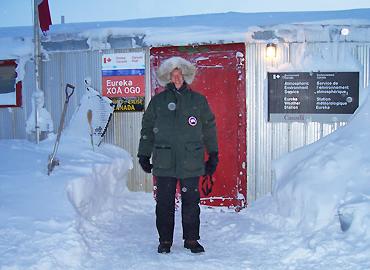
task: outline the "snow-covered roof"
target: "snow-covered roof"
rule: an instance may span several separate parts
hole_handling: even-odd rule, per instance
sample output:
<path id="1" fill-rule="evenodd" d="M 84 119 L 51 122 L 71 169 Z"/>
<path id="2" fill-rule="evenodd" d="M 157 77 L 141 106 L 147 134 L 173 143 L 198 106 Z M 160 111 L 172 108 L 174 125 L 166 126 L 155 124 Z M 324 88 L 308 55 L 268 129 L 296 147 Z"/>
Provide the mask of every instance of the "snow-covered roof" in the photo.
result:
<path id="1" fill-rule="evenodd" d="M 370 9 L 353 9 L 355 10 L 331 11 L 299 12 L 240 13 L 236 12 L 170 17 L 103 22 L 58 24 L 52 25 L 47 35 L 42 37 L 42 46 L 47 51 L 70 50 L 95 50 L 102 49 L 170 45 L 202 44 L 210 43 L 245 42 L 278 42 L 335 41 L 370 42 Z M 26 27 L 14 27 L 0 28 L 0 59 L 12 58 L 20 54 L 20 50 L 26 54 L 32 54 L 32 41 L 33 29 L 30 25 Z M 339 34 L 342 27 L 349 27 L 350 35 L 344 37 Z"/>

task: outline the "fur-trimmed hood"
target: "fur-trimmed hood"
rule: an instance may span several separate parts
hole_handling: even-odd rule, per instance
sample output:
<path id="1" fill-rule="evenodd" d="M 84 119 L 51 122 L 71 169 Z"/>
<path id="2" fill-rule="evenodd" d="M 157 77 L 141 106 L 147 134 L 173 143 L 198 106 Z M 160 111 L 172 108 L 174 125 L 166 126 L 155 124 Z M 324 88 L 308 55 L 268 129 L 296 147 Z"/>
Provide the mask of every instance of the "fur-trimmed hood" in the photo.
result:
<path id="1" fill-rule="evenodd" d="M 173 70 L 173 69 L 177 68 L 181 69 L 184 79 L 187 84 L 191 84 L 194 79 L 196 72 L 196 68 L 193 64 L 181 57 L 172 57 L 168 59 L 167 59 L 161 64 L 156 73 L 157 77 L 157 79 L 160 85 L 163 86 L 167 85 L 170 81 L 170 74 Z"/>

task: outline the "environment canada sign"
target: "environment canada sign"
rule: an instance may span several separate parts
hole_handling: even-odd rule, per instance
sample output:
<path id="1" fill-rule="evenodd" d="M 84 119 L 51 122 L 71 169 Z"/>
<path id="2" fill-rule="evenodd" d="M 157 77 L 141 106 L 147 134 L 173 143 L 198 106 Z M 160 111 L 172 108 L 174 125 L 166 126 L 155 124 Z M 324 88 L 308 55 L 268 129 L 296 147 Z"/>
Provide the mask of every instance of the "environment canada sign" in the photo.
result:
<path id="1" fill-rule="evenodd" d="M 268 120 L 274 122 L 334 122 L 347 121 L 353 114 L 358 107 L 359 103 L 359 72 L 283 72 L 279 73 L 268 73 Z"/>
<path id="2" fill-rule="evenodd" d="M 142 52 L 131 52 L 129 53 L 103 54 L 102 58 L 102 94 L 112 100 L 115 106 L 115 111 L 144 111 L 145 95 L 145 54 Z"/>

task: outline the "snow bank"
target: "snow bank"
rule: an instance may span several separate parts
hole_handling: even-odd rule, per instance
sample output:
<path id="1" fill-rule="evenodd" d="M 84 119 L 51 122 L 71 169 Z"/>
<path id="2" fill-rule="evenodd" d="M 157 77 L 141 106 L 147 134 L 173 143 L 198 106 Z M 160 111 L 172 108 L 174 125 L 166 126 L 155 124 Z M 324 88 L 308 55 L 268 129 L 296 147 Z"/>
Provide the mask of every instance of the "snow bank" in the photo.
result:
<path id="1" fill-rule="evenodd" d="M 155 224 L 155 202 L 151 193 L 128 192 L 125 185 L 127 171 L 132 165 L 130 156 L 126 151 L 112 145 L 103 144 L 93 152 L 90 145 L 74 137 L 62 136 L 58 154 L 61 164 L 55 168 L 51 175 L 47 175 L 46 162 L 54 141 L 51 137 L 37 145 L 26 141 L 16 140 L 0 140 L 0 270 L 31 269 L 75 270 L 168 269 L 179 270 L 195 267 L 194 255 L 188 250 L 183 248 L 181 221 L 181 211 L 176 211 L 176 222 L 173 246 L 169 255 L 160 255 L 156 252 L 158 240 Z M 239 212 L 218 208 L 201 207 L 201 241 L 207 252 L 196 263 L 198 269 L 272 269 L 276 270 L 297 269 L 348 269 L 355 270 L 370 269 L 370 242 L 363 238 L 369 219 L 366 191 L 360 199 L 359 192 L 366 186 L 359 184 L 357 191 L 351 186 L 352 194 L 348 193 L 340 208 L 340 214 L 351 222 L 346 234 L 340 230 L 338 220 L 329 228 L 309 234 L 290 228 L 283 228 L 288 220 L 277 214 L 275 198 L 267 196 L 254 203 L 252 207 Z M 311 192 L 313 202 L 320 200 L 327 191 L 323 189 L 317 193 Z M 362 144 L 366 139 L 368 134 L 358 129 L 362 135 Z M 355 167 L 367 167 L 364 162 Z"/>
<path id="2" fill-rule="evenodd" d="M 91 157 L 96 155 L 101 158 L 96 162 L 91 163 L 86 173 L 75 178 L 70 181 L 67 186 L 68 199 L 74 207 L 78 215 L 78 219 L 86 220 L 92 223 L 108 223 L 115 218 L 119 206 L 122 202 L 125 193 L 128 193 L 127 184 L 127 177 L 128 173 L 133 167 L 132 157 L 128 152 L 118 147 L 107 144 L 100 145 L 103 133 L 113 110 L 109 99 L 100 95 L 97 91 L 90 86 L 91 78 L 85 78 L 86 90 L 77 108 L 63 133 L 62 139 L 69 147 L 65 150 L 74 152 L 80 148 L 92 150 Z M 87 116 L 89 111 L 91 116 L 90 122 Z"/>
<path id="3" fill-rule="evenodd" d="M 128 193 L 127 184 L 127 175 L 129 170 L 133 168 L 132 160 L 128 153 L 121 158 L 117 158 L 108 164 L 101 164 L 93 166 L 91 174 L 74 179 L 67 186 L 68 197 L 70 201 L 75 208 L 79 216 L 93 223 L 111 222 L 114 218 L 118 208 L 124 199 L 124 193 Z"/>
<path id="4" fill-rule="evenodd" d="M 362 69 L 360 65 L 349 52 L 344 50 L 342 45 L 336 42 L 323 46 L 318 50 L 306 44 L 297 45 L 296 56 L 291 62 L 269 70 L 278 72 L 287 71 L 360 71 L 360 106 L 348 124 L 320 140 L 312 144 L 292 152 L 273 162 L 276 179 L 273 195 L 273 204 L 277 205 L 276 213 L 286 219 L 287 224 L 297 226 L 301 229 L 313 231 L 321 229 L 334 222 L 345 231 L 360 235 L 366 238 L 370 238 L 370 229 L 363 225 L 370 217 L 370 200 L 370 184 L 368 180 L 370 175 L 370 153 L 366 148 L 370 134 L 370 126 L 365 124 L 370 122 L 370 100 L 368 96 L 369 89 L 363 89 Z"/>
<path id="5" fill-rule="evenodd" d="M 370 239 L 370 228 L 368 224 L 370 217 L 370 171 L 369 167 L 370 161 L 370 153 L 367 148 L 370 135 L 370 126 L 363 123 L 370 123 L 370 99 L 366 99 L 364 103 L 358 110 L 354 118 L 345 126 L 317 142 L 286 155 L 274 164 L 277 183 L 273 192 L 273 196 L 278 206 L 278 213 L 288 218 L 291 225 L 297 226 L 304 230 L 320 230 L 332 222 L 341 223 L 342 230 L 350 232 L 352 236 L 357 235 L 364 239 Z"/>
<path id="6" fill-rule="evenodd" d="M 51 136 L 38 144 L 23 140 L 0 140 L 0 255 L 0 270 L 20 269 L 98 269 L 93 266 L 89 268 L 85 264 L 89 257 L 88 250 L 77 227 L 79 219 L 84 217 L 98 216 L 97 212 L 102 213 L 107 209 L 109 204 L 119 203 L 118 195 L 125 197 L 126 173 L 132 166 L 131 156 L 124 150 L 112 145 L 104 144 L 92 151 L 91 146 L 80 139 L 63 134 L 57 155 L 61 165 L 55 167 L 50 176 L 47 175 L 47 164 L 48 156 L 52 151 L 56 136 Z M 88 208 L 101 204 L 96 209 Z"/>

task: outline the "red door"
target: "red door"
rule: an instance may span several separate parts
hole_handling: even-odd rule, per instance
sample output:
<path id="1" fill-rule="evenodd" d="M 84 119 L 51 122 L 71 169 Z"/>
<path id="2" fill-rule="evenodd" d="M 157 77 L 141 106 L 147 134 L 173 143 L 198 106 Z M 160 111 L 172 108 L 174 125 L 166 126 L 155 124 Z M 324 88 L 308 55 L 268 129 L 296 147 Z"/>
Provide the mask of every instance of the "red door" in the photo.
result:
<path id="1" fill-rule="evenodd" d="M 206 96 L 211 107 L 216 116 L 217 131 L 219 146 L 219 157 L 220 161 L 214 176 L 214 185 L 211 193 L 206 197 L 201 190 L 201 203 L 214 206 L 227 206 L 244 207 L 246 203 L 246 111 L 245 66 L 244 58 L 245 52 L 245 44 L 223 44 L 221 45 L 211 45 L 176 47 L 166 47 L 152 48 L 150 52 L 151 58 L 151 87 L 152 95 L 162 91 L 163 89 L 156 80 L 155 72 L 163 61 L 173 56 L 181 56 L 197 66 L 197 71 L 196 75 L 191 87 L 194 91 L 198 91 Z"/>

